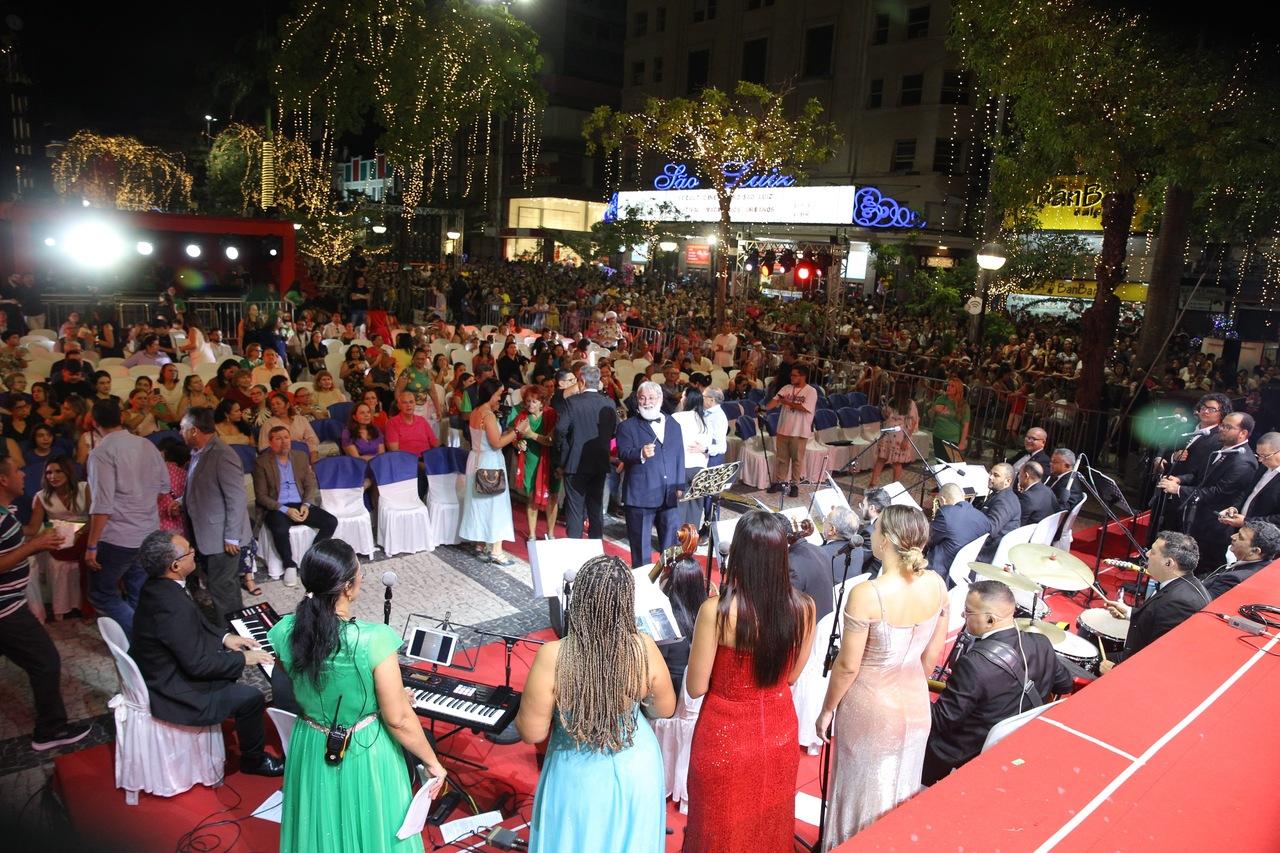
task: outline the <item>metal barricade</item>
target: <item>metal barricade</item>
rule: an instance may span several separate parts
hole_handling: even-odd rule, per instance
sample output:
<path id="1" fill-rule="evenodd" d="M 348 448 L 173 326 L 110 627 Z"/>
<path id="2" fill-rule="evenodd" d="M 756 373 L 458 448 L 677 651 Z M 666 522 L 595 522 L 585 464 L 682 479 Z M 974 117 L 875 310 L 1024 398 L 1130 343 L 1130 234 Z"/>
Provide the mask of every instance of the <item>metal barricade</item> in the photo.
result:
<path id="1" fill-rule="evenodd" d="M 46 295 L 43 300 L 47 328 L 57 331 L 73 312 L 78 313 L 83 321 L 87 321 L 93 309 L 103 304 L 110 305 L 112 300 L 108 297 L 99 300 L 89 295 Z"/>
<path id="2" fill-rule="evenodd" d="M 239 327 L 239 323 L 248 312 L 249 306 L 256 305 L 262 314 L 269 317 L 280 315 L 288 322 L 293 321 L 293 305 L 286 301 L 273 301 L 251 302 L 240 299 L 221 297 L 201 297 L 194 299 L 189 299 L 186 304 L 186 310 L 206 332 L 215 328 L 223 331 L 224 335 L 234 339 Z"/>

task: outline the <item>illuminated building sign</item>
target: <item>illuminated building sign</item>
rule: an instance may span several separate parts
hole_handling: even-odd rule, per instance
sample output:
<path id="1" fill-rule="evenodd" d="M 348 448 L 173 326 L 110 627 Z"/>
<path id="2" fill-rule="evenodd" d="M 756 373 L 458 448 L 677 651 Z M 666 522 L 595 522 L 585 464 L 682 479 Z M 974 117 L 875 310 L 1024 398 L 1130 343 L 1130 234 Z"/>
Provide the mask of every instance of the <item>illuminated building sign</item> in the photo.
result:
<path id="1" fill-rule="evenodd" d="M 1055 231 L 1102 231 L 1102 200 L 1108 190 L 1099 182 L 1086 176 L 1058 176 L 1049 181 L 1039 192 L 1029 209 L 1032 220 L 1039 229 Z M 1149 208 L 1149 203 L 1140 195 L 1135 198 L 1133 228 L 1137 230 Z"/>
<path id="2" fill-rule="evenodd" d="M 867 228 L 922 228 L 926 224 L 919 214 L 892 198 L 885 196 L 875 187 L 865 187 L 858 191 L 855 200 L 854 223 Z"/>
<path id="3" fill-rule="evenodd" d="M 796 177 L 782 173 L 775 169 L 768 173 L 752 176 L 743 181 L 742 177 L 752 165 L 749 161 L 745 164 L 726 163 L 723 168 L 723 174 L 728 180 L 728 186 L 732 188 L 769 188 L 792 187 L 797 183 Z M 653 180 L 653 188 L 658 191 L 687 190 L 697 189 L 702 185 L 701 179 L 690 173 L 686 164 L 679 162 L 668 162 Z"/>
<path id="4" fill-rule="evenodd" d="M 731 222 L 766 224 L 826 224 L 847 225 L 853 223 L 855 186 L 827 186 L 818 187 L 741 188 L 734 193 L 730 211 Z M 606 220 L 612 220 L 628 213 L 642 220 L 655 221 L 714 223 L 720 220 L 718 202 L 714 191 L 709 189 L 665 190 L 615 193 L 606 212 Z"/>

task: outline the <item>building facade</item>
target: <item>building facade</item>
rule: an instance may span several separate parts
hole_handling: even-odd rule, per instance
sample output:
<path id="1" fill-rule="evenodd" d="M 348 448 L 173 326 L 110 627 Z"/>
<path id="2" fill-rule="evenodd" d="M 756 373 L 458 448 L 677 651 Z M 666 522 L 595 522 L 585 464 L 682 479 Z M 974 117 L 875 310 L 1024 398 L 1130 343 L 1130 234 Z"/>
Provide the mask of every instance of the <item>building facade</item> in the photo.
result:
<path id="1" fill-rule="evenodd" d="M 42 145 L 33 139 L 32 82 L 23 68 L 21 46 L 22 20 L 16 15 L 8 15 L 0 24 L 0 200 L 30 199 L 39 189 L 47 189 L 49 172 Z"/>

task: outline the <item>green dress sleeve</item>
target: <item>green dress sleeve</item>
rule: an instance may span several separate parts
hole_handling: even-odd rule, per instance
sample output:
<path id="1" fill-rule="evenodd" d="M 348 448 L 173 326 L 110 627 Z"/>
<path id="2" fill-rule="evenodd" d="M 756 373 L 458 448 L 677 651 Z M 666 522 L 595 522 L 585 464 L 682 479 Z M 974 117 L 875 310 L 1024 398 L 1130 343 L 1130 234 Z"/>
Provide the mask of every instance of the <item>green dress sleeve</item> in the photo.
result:
<path id="1" fill-rule="evenodd" d="M 268 638 L 276 654 L 287 670 L 291 665 L 291 653 L 289 647 L 289 641 L 295 619 L 294 614 L 288 614 L 268 631 Z"/>
<path id="2" fill-rule="evenodd" d="M 395 654 L 403 642 L 399 634 L 388 626 L 375 624 L 370 634 L 367 646 L 367 657 L 370 670 L 375 668 L 390 655 Z"/>

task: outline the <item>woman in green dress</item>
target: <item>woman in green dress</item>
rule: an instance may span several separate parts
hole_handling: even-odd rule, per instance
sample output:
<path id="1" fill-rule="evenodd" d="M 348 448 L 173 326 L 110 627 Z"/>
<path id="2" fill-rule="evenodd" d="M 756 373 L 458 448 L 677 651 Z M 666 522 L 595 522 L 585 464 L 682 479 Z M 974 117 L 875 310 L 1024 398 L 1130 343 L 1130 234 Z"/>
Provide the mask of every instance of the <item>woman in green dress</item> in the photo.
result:
<path id="1" fill-rule="evenodd" d="M 433 377 L 429 364 L 429 353 L 426 349 L 420 348 L 414 351 L 411 363 L 399 375 L 395 389 L 396 396 L 406 390 L 414 394 L 419 408 L 417 413 L 433 423 L 433 429 L 439 418 L 438 413 L 443 410 L 442 402 L 436 398 Z"/>
<path id="2" fill-rule="evenodd" d="M 536 540 L 536 526 L 539 510 L 544 510 L 547 518 L 546 540 L 554 538 L 558 509 L 556 497 L 559 487 L 555 477 L 554 450 L 555 411 L 546 406 L 541 387 L 528 385 L 522 392 L 523 411 L 513 411 L 509 425 L 518 433 L 516 480 L 527 496 L 526 506 L 529 537 Z"/>
<path id="3" fill-rule="evenodd" d="M 954 444 L 961 453 L 966 451 L 970 426 L 970 409 L 964 398 L 965 387 L 959 378 L 953 375 L 949 380 L 943 393 L 934 399 L 931 409 L 934 414 L 933 433 L 934 454 L 937 458 L 948 461 L 957 461 L 944 443 Z"/>
<path id="4" fill-rule="evenodd" d="M 271 643 L 292 680 L 301 714 L 291 734 L 286 765 L 280 851 L 314 853 L 325 851 L 359 851 L 366 853 L 423 851 L 421 836 L 400 840 L 396 836 L 412 797 L 401 747 L 425 766 L 437 791 L 447 775 L 428 742 L 403 688 L 397 654 L 402 638 L 385 625 L 354 620 L 350 610 L 362 587 L 359 563 L 350 545 L 338 539 L 317 542 L 303 557 L 298 573 L 307 592 L 294 614 L 286 616 L 268 632 Z M 348 728 L 350 735 L 345 755 L 336 766 L 325 761 L 326 733 L 335 721 Z"/>

